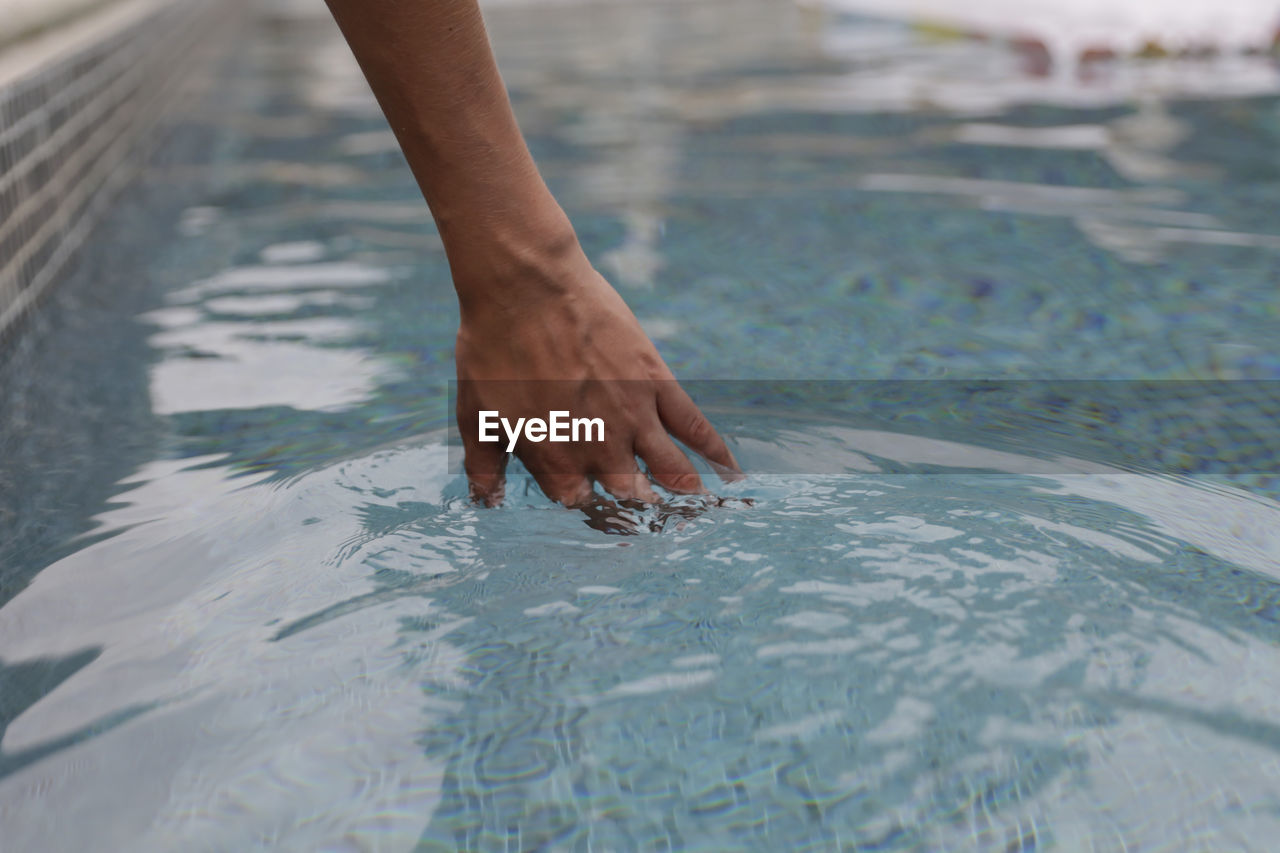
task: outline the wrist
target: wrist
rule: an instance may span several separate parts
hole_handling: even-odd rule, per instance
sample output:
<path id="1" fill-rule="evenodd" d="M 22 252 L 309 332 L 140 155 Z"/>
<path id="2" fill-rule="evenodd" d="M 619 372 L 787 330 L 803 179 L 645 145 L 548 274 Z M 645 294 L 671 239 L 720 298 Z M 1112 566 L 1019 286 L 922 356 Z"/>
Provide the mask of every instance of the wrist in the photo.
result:
<path id="1" fill-rule="evenodd" d="M 539 303 L 573 297 L 594 271 L 582 250 L 570 220 L 553 200 L 545 209 L 529 209 L 518 221 L 500 222 L 490 221 L 465 227 L 442 227 L 441 232 L 447 254 L 464 324 L 490 321 L 503 322 L 527 313 Z"/>

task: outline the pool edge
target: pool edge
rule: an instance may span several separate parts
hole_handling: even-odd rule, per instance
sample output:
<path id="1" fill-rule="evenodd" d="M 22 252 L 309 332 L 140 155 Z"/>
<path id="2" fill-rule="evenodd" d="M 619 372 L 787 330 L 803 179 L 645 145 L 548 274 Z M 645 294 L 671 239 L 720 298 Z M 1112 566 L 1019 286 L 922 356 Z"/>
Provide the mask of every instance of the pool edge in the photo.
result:
<path id="1" fill-rule="evenodd" d="M 163 121 L 191 94 L 190 83 L 204 63 L 228 40 L 246 5 L 242 0 L 120 0 L 77 17 L 64 25 L 0 51 L 0 358 L 24 325 L 24 319 L 57 284 L 77 256 L 79 248 L 120 191 L 129 184 L 161 138 Z"/>

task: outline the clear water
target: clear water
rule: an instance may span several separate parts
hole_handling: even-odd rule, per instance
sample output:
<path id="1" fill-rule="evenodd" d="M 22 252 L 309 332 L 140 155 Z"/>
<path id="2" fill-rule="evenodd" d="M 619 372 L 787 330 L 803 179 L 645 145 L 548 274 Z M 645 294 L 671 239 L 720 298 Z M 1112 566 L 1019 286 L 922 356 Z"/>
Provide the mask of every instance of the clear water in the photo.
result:
<path id="1" fill-rule="evenodd" d="M 454 307 L 444 260 L 401 159 L 321 8 L 262 13 L 147 179 L 0 367 L 0 848 L 19 850 L 465 849 L 469 850 L 792 849 L 1266 849 L 1280 828 L 1280 524 L 1275 457 L 1212 435 L 1193 457 L 1235 461 L 1207 476 L 1155 456 L 1165 441 L 1123 421 L 1076 447 L 908 419 L 868 428 L 840 408 L 717 400 L 712 413 L 754 477 L 722 489 L 727 506 L 646 511 L 635 536 L 608 536 L 517 480 L 506 507 L 473 509 L 445 449 Z M 679 376 L 731 389 L 768 379 L 1254 380 L 1261 390 L 1280 375 L 1280 102 L 1276 69 L 1266 58 L 1094 66 L 1079 81 L 1036 76 L 1007 48 L 761 2 L 493 8 L 493 33 L 531 145 L 596 261 L 618 284 Z M 1123 467 L 1097 448 L 1136 446 Z"/>

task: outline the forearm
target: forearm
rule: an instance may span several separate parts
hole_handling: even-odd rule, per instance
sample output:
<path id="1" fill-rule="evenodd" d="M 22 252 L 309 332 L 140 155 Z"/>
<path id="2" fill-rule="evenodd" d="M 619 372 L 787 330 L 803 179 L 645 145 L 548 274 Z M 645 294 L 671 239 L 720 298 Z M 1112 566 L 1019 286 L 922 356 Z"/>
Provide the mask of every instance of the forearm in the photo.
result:
<path id="1" fill-rule="evenodd" d="M 668 432 L 729 471 L 737 468 L 726 446 L 681 388 L 618 293 L 594 270 L 580 248 L 569 221 L 544 184 L 519 131 L 491 51 L 476 0 L 327 0 L 399 141 L 439 227 L 459 297 L 461 320 L 455 353 L 460 388 L 457 416 L 466 449 L 466 471 L 474 497 L 488 504 L 501 502 L 506 455 L 497 445 L 479 442 L 476 418 L 481 410 L 528 414 L 577 408 L 609 424 L 609 441 L 566 448 L 533 443 L 515 450 L 550 498 L 572 506 L 590 502 L 593 478 L 617 498 L 657 499 L 634 457 L 643 457 L 654 480 L 678 492 L 701 492 L 701 482 L 691 463 L 668 437 Z M 551 385 L 516 380 L 554 380 Z"/>
<path id="2" fill-rule="evenodd" d="M 489 308 L 517 307 L 539 294 L 529 292 L 557 287 L 552 270 L 580 254 L 571 225 L 542 180 L 518 128 L 489 44 L 476 0 L 327 0 L 397 137 L 440 230 L 464 314 L 483 304 Z"/>

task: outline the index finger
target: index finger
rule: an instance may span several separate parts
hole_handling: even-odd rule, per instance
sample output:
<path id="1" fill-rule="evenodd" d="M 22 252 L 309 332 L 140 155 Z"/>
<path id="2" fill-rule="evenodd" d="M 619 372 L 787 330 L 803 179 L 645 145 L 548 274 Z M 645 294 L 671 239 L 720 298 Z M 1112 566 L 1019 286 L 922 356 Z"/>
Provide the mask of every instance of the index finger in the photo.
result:
<path id="1" fill-rule="evenodd" d="M 669 433 L 705 459 L 725 481 L 732 481 L 742 478 L 742 471 L 723 439 L 684 390 L 676 381 L 662 382 L 658 390 L 658 413 L 663 425 Z"/>

